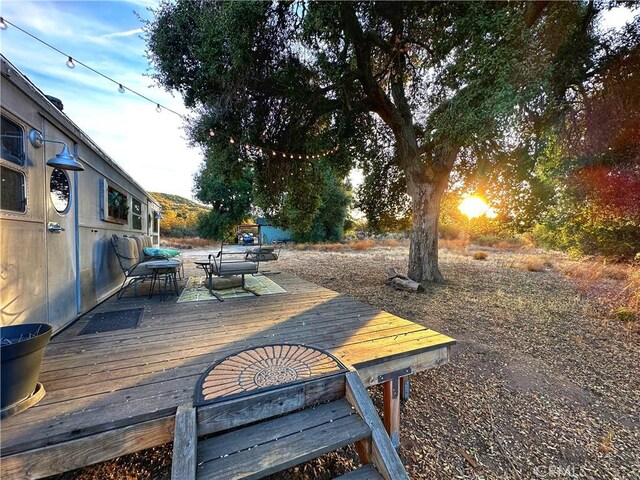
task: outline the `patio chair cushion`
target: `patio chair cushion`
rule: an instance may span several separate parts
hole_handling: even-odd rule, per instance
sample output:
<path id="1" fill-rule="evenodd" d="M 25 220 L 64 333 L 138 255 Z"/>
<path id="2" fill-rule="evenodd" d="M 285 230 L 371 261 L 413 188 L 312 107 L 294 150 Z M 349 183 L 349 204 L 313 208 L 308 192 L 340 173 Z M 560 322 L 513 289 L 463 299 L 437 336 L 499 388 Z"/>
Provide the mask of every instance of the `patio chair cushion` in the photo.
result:
<path id="1" fill-rule="evenodd" d="M 142 235 L 143 243 L 143 245 L 146 249 L 147 248 L 153 247 L 153 243 L 152 238 L 148 235 Z"/>
<path id="2" fill-rule="evenodd" d="M 132 237 L 127 237 L 114 235 L 112 238 L 115 249 L 121 263 L 123 269 L 127 271 L 137 264 L 139 261 L 139 253 L 136 241 Z"/>
<path id="3" fill-rule="evenodd" d="M 249 247 L 245 250 L 249 253 L 264 254 L 273 252 L 275 248 L 273 245 L 261 245 L 259 246 Z"/>
<path id="4" fill-rule="evenodd" d="M 170 258 L 180 255 L 180 251 L 173 249 L 165 249 L 149 247 L 144 247 L 143 251 L 146 256 L 150 256 Z"/>
<path id="5" fill-rule="evenodd" d="M 135 241 L 139 255 L 138 260 L 138 262 L 143 262 L 145 259 L 145 255 L 143 251 L 144 247 L 144 241 L 142 236 L 138 235 L 132 235 L 126 238 L 132 238 Z"/>
<path id="6" fill-rule="evenodd" d="M 210 259 L 211 266 L 214 273 L 219 276 L 236 275 L 256 273 L 258 272 L 258 263 L 250 261 L 237 261 L 221 262 L 216 259 Z"/>
<path id="7" fill-rule="evenodd" d="M 143 276 L 152 275 L 154 270 L 150 267 L 178 268 L 180 264 L 178 262 L 170 260 L 154 260 L 150 261 L 144 262 L 137 264 L 133 269 L 129 271 L 128 275 L 129 277 L 136 276 Z"/>

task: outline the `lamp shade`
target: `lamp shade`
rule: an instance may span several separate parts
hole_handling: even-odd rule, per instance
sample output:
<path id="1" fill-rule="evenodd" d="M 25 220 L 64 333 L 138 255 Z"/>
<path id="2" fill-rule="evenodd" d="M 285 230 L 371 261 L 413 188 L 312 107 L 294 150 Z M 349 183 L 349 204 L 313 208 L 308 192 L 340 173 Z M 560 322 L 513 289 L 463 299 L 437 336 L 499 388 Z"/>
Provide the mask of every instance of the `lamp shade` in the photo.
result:
<path id="1" fill-rule="evenodd" d="M 70 153 L 68 149 L 67 145 L 64 145 L 62 151 L 54 157 L 50 159 L 46 163 L 47 165 L 52 167 L 61 169 L 66 170 L 83 171 L 84 169 L 83 165 L 78 162 Z"/>

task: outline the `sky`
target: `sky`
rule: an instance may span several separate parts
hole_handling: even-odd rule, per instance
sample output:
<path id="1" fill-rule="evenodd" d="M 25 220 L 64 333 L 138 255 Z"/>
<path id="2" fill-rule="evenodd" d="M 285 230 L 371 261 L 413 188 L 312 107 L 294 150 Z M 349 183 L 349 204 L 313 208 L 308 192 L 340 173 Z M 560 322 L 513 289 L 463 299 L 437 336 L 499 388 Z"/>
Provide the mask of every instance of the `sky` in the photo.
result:
<path id="1" fill-rule="evenodd" d="M 45 93 L 60 98 L 64 105 L 64 112 L 110 156 L 147 190 L 176 194 L 192 198 L 193 176 L 202 160 L 202 151 L 188 145 L 181 118 L 167 111 L 157 114 L 155 105 L 139 98 L 130 92 L 118 93 L 118 86 L 78 65 L 72 70 L 66 66 L 66 58 L 10 26 L 7 30 L 0 31 L 0 51 Z M 149 9 L 158 4 L 157 0 L 105 1 L 51 1 L 1 0 L 0 15 L 57 48 L 128 87 L 182 114 L 188 113 L 179 96 L 174 96 L 157 86 L 149 76 L 149 66 L 145 54 L 145 43 L 142 37 L 142 24 L 138 15 L 144 19 L 153 18 Z M 619 28 L 631 18 L 629 10 L 617 8 L 607 14 L 602 23 L 603 28 Z M 361 173 L 354 171 L 351 176 L 352 183 L 359 184 L 362 179 Z"/>
<path id="2" fill-rule="evenodd" d="M 0 32 L 0 49 L 3 55 L 44 92 L 61 99 L 64 105 L 64 112 L 116 162 L 147 190 L 178 194 L 192 199 L 193 177 L 202 159 L 201 150 L 188 145 L 181 118 L 167 111 L 156 113 L 156 105 L 141 99 L 130 92 L 118 93 L 118 86 L 78 65 L 73 70 L 66 66 L 67 58 L 36 41 L 9 25 L 8 29 Z M 152 0 L 111 1 L 35 1 L 1 0 L 0 13 L 4 18 L 75 58 L 132 89 L 182 114 L 188 113 L 179 97 L 175 97 L 160 87 L 148 76 L 149 66 L 145 54 L 145 43 L 142 37 L 142 24 L 136 14 L 147 20 L 153 15 L 147 10 L 158 2 Z"/>

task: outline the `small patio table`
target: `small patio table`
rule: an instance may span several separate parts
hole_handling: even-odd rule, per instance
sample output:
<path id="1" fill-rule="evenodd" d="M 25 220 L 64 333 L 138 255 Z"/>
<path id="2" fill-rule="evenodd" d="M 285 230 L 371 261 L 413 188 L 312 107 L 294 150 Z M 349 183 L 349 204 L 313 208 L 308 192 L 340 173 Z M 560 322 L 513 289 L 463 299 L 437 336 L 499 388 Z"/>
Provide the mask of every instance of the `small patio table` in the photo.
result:
<path id="1" fill-rule="evenodd" d="M 155 289 L 155 285 L 158 284 L 158 289 L 161 294 L 161 300 L 163 302 L 169 290 L 173 290 L 176 295 L 179 293 L 176 276 L 177 274 L 177 270 L 176 266 L 156 265 L 150 265 L 149 267 L 153 272 L 150 290 L 149 293 L 149 298 L 152 297 Z M 163 285 L 161 285 L 161 280 L 165 281 Z"/>

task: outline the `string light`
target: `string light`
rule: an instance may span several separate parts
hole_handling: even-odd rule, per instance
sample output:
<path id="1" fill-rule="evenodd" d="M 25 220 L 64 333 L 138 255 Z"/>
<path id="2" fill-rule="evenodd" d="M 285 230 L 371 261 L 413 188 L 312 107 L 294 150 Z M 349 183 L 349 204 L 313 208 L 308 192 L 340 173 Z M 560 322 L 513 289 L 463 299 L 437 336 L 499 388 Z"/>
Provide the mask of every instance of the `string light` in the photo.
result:
<path id="1" fill-rule="evenodd" d="M 7 30 L 8 24 L 35 40 L 60 54 L 67 57 L 66 65 L 72 70 L 78 64 L 118 86 L 118 91 L 122 94 L 128 91 L 141 98 L 151 103 L 156 103 L 156 112 L 161 113 L 164 109 L 184 120 L 188 120 L 185 116 L 172 109 L 169 108 L 130 88 L 125 86 L 121 83 L 86 64 L 76 59 L 52 45 L 0 16 L 0 30 Z M 282 158 L 301 159 L 317 159 L 328 155 L 334 153 L 338 150 L 338 145 L 326 151 L 321 154 L 302 154 L 283 152 L 267 148 L 266 152 L 271 151 L 272 156 L 276 157 L 281 154 Z M 261 155 L 263 152 L 263 147 L 246 143 L 245 148 L 249 149 L 254 147 Z M 216 133 L 213 129 L 209 129 L 209 137 L 215 137 Z M 235 144 L 235 138 L 229 137 L 229 144 Z"/>
<path id="2" fill-rule="evenodd" d="M 185 120 L 184 116 L 176 111 L 160 104 L 146 96 L 128 87 L 126 87 L 118 81 L 84 63 L 64 52 L 33 34 L 0 16 L 0 29 L 5 30 L 9 24 L 10 25 L 21 32 L 49 48 L 68 58 L 67 65 L 70 68 L 74 68 L 77 63 L 98 75 L 120 87 L 120 86 L 139 97 L 151 103 L 156 103 L 157 107 L 159 104 L 162 109 L 166 110 Z"/>

